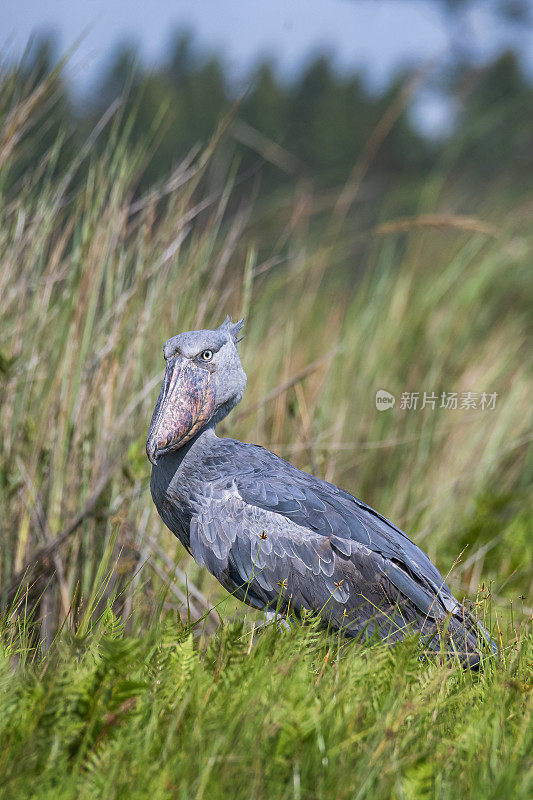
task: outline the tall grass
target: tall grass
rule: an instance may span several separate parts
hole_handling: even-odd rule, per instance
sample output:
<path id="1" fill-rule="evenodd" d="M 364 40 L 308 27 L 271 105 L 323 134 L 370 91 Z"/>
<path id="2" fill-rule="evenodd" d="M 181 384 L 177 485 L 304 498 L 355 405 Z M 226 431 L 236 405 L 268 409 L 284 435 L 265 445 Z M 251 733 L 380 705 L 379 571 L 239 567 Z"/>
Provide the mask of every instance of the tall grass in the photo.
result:
<path id="1" fill-rule="evenodd" d="M 41 99 L 53 90 L 53 81 L 34 100 L 22 97 L 4 117 L 0 268 L 2 381 L 1 462 L 2 588 L 22 572 L 39 548 L 51 542 L 89 506 L 90 511 L 64 545 L 50 554 L 49 587 L 37 582 L 51 632 L 67 611 L 75 593 L 79 603 L 90 592 L 101 556 L 115 525 L 127 554 L 119 569 L 130 576 L 148 555 L 167 568 L 150 544 L 154 540 L 169 558 L 186 558 L 160 523 L 147 491 L 149 468 L 142 446 L 162 367 L 161 343 L 180 330 L 218 324 L 226 313 L 249 315 L 241 355 L 250 380 L 242 412 L 224 425 L 233 435 L 261 443 L 352 491 L 404 526 L 447 573 L 466 543 L 469 549 L 450 578 L 455 591 L 475 593 L 479 579 L 493 580 L 497 594 L 504 582 L 510 597 L 526 594 L 531 585 L 531 538 L 525 533 L 518 543 L 506 542 L 505 523 L 524 506 L 526 458 L 531 446 L 530 409 L 532 382 L 526 359 L 527 281 L 531 256 L 527 218 L 520 208 L 491 213 L 492 198 L 485 200 L 489 218 L 466 234 L 437 173 L 420 194 L 434 199 L 425 212 L 447 212 L 445 229 L 406 224 L 359 231 L 357 207 L 339 229 L 334 210 L 329 221 L 320 198 L 308 187 L 297 187 L 291 218 L 280 217 L 277 236 L 261 237 L 261 215 L 248 203 L 234 210 L 232 167 L 217 191 L 207 171 L 217 159 L 212 147 L 178 166 L 168 182 L 142 198 L 134 193 L 145 153 L 127 151 L 122 134 L 129 121 L 108 119 L 111 130 L 103 156 L 93 154 L 93 140 L 72 162 L 57 170 L 61 140 L 13 186 L 10 182 Z M 440 398 L 442 392 L 498 392 L 495 410 L 401 410 L 400 397 L 404 391 L 433 392 Z M 467 543 L 462 533 L 471 529 L 478 502 L 497 502 L 495 530 Z M 398 397 L 394 411 L 376 412 L 374 397 L 381 387 Z M 505 569 L 483 569 L 487 556 L 502 551 Z M 307 376 L 263 404 L 263 399 L 302 371 Z M 194 580 L 211 596 L 205 577 L 189 564 Z"/>
<path id="2" fill-rule="evenodd" d="M 533 382 L 527 359 L 532 237 L 526 207 L 501 208 L 490 191 L 468 215 L 438 169 L 420 189 L 420 215 L 391 225 L 401 212 L 402 198 L 384 198 L 380 219 L 369 230 L 357 203 L 339 220 L 334 201 L 300 185 L 280 212 L 235 199 L 235 168 L 218 159 L 216 142 L 187 158 L 166 181 L 145 197 L 135 190 L 147 154 L 127 149 L 120 111 L 104 119 L 85 149 L 63 165 L 61 135 L 43 159 L 22 172 L 24 149 L 38 122 L 39 103 L 53 96 L 53 79 L 38 96 L 21 97 L 3 110 L 0 168 L 0 570 L 2 600 L 14 604 L 5 622 L 2 681 L 6 696 L 1 735 L 8 744 L 1 769 L 6 790 L 30 797 L 43 774 L 40 796 L 104 796 L 111 780 L 122 797 L 152 786 L 154 796 L 399 797 L 510 796 L 525 797 L 531 784 L 523 777 L 528 731 L 525 618 L 532 613 L 531 444 L 530 412 Z M 397 522 L 430 554 L 458 595 L 476 603 L 490 595 L 491 625 L 504 647 L 504 662 L 477 681 L 443 665 L 418 666 L 409 643 L 392 655 L 378 646 L 369 658 L 354 648 L 326 659 L 328 643 L 311 629 L 285 635 L 268 631 L 251 650 L 248 629 L 223 627 L 202 657 L 179 621 L 203 617 L 223 593 L 190 559 L 158 519 L 149 495 L 144 441 L 162 370 L 162 343 L 178 331 L 219 324 L 226 314 L 247 314 L 246 339 L 240 347 L 249 385 L 241 408 L 224 423 L 224 433 L 267 446 L 300 466 L 343 486 Z M 497 392 L 495 409 L 441 409 L 441 393 Z M 436 393 L 436 408 L 402 409 L 402 392 Z M 376 411 L 375 395 L 380 388 L 396 394 L 394 410 Z M 219 625 L 213 610 L 204 620 L 204 635 Z M 17 616 L 24 608 L 29 629 L 19 634 Z M 98 135 L 109 136 L 102 154 L 93 149 Z M 220 605 L 221 617 L 231 616 L 233 605 Z"/>

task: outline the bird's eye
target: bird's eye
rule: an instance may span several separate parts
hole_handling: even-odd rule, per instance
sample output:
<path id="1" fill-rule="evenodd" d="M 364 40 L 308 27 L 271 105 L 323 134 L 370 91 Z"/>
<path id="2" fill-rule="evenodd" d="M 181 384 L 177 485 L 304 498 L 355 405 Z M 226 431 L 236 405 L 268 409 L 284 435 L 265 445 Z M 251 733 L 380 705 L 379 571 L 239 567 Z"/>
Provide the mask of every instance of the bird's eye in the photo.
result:
<path id="1" fill-rule="evenodd" d="M 213 351 L 209 349 L 207 349 L 202 352 L 200 358 L 201 356 L 202 361 L 207 362 L 211 361 L 213 356 Z"/>

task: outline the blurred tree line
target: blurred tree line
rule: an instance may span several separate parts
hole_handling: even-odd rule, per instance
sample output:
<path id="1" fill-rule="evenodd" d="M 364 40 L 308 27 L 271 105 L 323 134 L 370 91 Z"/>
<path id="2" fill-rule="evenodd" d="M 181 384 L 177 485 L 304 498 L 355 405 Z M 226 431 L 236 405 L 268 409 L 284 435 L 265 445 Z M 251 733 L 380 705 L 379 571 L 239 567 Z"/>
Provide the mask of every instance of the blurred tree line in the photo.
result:
<path id="1" fill-rule="evenodd" d="M 65 158 L 76 152 L 117 100 L 121 101 L 115 113 L 123 135 L 132 146 L 150 144 L 150 158 L 139 177 L 140 191 L 162 178 L 196 146 L 206 144 L 222 119 L 230 119 L 220 147 L 243 179 L 260 171 L 262 183 L 270 190 L 279 189 L 301 177 L 323 188 L 344 183 L 378 126 L 386 124 L 387 111 L 396 105 L 410 78 L 405 74 L 399 75 L 381 92 L 369 92 L 360 74 L 340 74 L 325 55 L 317 57 L 292 81 L 281 80 L 271 62 L 261 63 L 245 82 L 245 89 L 232 85 L 222 58 L 199 52 L 189 34 L 177 33 L 160 67 L 148 69 L 140 61 L 134 47 L 119 46 L 92 96 L 82 104 L 71 92 L 59 70 L 52 99 L 44 104 L 38 129 L 27 137 L 26 154 L 29 162 L 39 158 L 57 138 L 58 131 L 65 130 L 62 152 Z M 452 165 L 456 175 L 483 183 L 488 178 L 504 178 L 517 190 L 530 185 L 533 174 L 533 90 L 514 53 L 508 52 L 483 71 L 464 64 L 441 73 L 428 84 L 447 100 L 456 120 L 451 133 L 439 139 L 428 139 L 414 126 L 407 103 L 399 109 L 366 174 L 377 181 L 393 177 L 416 182 L 440 161 Z M 36 41 L 16 68 L 3 67 L 3 97 L 0 110 L 4 117 L 21 86 L 36 85 L 56 68 L 57 60 L 52 39 Z M 97 138 L 97 147 L 105 148 L 109 125 Z M 60 170 L 62 155 L 58 154 L 56 168 Z"/>

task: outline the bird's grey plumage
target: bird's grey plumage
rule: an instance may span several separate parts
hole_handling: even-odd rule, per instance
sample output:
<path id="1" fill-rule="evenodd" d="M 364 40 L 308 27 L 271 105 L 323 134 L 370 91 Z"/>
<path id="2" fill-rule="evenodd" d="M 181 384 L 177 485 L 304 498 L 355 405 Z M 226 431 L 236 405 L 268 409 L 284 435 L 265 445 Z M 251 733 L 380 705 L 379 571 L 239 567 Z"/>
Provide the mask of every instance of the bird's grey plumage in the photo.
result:
<path id="1" fill-rule="evenodd" d="M 192 360 L 200 370 L 210 368 L 211 378 L 202 398 L 211 392 L 211 416 L 191 439 L 168 450 L 159 458 L 152 430 L 146 448 L 154 461 L 151 482 L 152 497 L 164 522 L 180 539 L 199 564 L 204 565 L 230 593 L 258 608 L 292 608 L 297 616 L 304 608 L 317 613 L 334 629 L 341 629 L 348 635 L 376 635 L 394 642 L 414 630 L 421 632 L 429 648 L 438 649 L 441 645 L 437 632 L 439 627 L 447 628 L 448 647 L 474 666 L 479 661 L 478 640 L 487 636 L 452 595 L 443 578 L 426 555 L 403 532 L 371 508 L 338 487 L 310 475 L 261 447 L 215 436 L 214 425 L 241 400 L 246 380 L 234 343 L 241 324 L 227 321 L 217 330 L 186 333 L 169 340 L 165 346 L 165 357 Z M 196 360 L 201 352 L 213 354 L 208 365 Z M 169 402 L 161 394 L 158 404 Z"/>

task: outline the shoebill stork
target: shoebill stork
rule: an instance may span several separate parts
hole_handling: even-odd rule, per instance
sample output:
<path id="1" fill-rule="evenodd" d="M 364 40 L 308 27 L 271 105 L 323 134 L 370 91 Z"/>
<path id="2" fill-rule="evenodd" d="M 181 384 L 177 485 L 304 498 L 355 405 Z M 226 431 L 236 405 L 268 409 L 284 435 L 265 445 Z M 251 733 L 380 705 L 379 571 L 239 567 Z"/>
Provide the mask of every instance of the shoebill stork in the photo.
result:
<path id="1" fill-rule="evenodd" d="M 308 474 L 260 446 L 216 436 L 215 427 L 241 400 L 247 383 L 236 346 L 243 319 L 234 325 L 228 317 L 218 329 L 185 332 L 169 339 L 164 346 L 166 371 L 149 429 L 146 450 L 152 465 L 151 494 L 162 520 L 195 558 L 234 596 L 259 609 L 294 612 L 296 619 L 305 609 L 318 614 L 326 626 L 352 637 L 378 636 L 392 643 L 417 630 L 427 651 L 446 649 L 474 668 L 479 665 L 482 651 L 496 650 L 490 638 L 453 595 L 429 557 L 398 528 L 360 500 L 335 485 Z"/>

